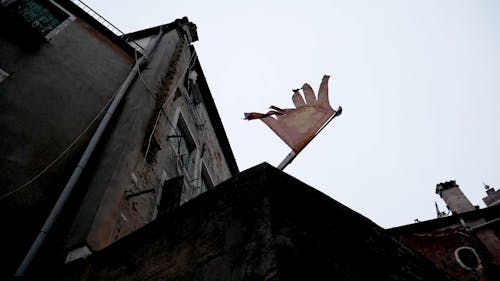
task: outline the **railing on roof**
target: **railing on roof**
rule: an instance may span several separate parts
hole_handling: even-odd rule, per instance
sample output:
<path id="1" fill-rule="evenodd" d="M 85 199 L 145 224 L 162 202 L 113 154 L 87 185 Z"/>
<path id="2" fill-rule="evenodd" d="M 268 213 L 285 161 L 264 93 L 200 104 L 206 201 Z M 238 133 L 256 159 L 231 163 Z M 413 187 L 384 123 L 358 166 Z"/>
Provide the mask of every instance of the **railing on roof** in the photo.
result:
<path id="1" fill-rule="evenodd" d="M 144 50 L 145 49 L 141 46 L 134 40 L 114 25 L 99 14 L 85 3 L 79 0 L 69 0 L 72 2 L 83 10 L 92 17 L 119 37 L 123 39 L 128 43 L 132 45 L 133 45 L 133 47 L 140 50 Z"/>

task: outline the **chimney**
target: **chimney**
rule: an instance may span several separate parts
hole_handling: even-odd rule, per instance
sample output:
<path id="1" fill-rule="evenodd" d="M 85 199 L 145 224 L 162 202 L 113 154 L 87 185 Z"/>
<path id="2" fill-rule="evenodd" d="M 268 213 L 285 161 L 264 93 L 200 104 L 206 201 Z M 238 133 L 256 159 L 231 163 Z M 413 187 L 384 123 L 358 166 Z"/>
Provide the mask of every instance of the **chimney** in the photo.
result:
<path id="1" fill-rule="evenodd" d="M 178 30 L 182 32 L 186 37 L 188 40 L 189 45 L 193 42 L 199 41 L 198 40 L 197 27 L 194 23 L 190 22 L 188 18 L 186 17 L 181 18 L 183 19 L 176 19 L 175 23 L 177 24 Z"/>
<path id="2" fill-rule="evenodd" d="M 487 195 L 484 199 L 483 197 L 483 201 L 486 205 L 488 207 L 496 205 L 500 205 L 500 190 L 495 191 L 495 189 L 485 184 L 485 187 Z"/>
<path id="3" fill-rule="evenodd" d="M 440 183 L 436 185 L 436 193 L 440 195 L 440 197 L 444 200 L 447 205 L 448 209 L 454 214 L 456 214 L 475 210 L 475 208 L 465 195 L 463 193 L 457 184 L 455 180 L 446 182 Z"/>

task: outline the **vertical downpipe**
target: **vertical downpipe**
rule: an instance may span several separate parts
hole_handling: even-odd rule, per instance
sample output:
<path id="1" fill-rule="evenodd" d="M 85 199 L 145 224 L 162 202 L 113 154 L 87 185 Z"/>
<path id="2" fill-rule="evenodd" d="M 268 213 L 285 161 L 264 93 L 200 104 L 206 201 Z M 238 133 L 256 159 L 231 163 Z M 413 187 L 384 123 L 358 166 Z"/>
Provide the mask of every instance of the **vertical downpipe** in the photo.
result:
<path id="1" fill-rule="evenodd" d="M 94 151 L 101 137 L 113 115 L 116 109 L 125 95 L 130 85 L 137 74 L 140 67 L 147 64 L 147 58 L 154 50 L 163 34 L 163 28 L 161 28 L 159 33 L 151 44 L 149 44 L 145 52 L 144 56 L 139 59 L 135 64 L 133 68 L 118 90 L 117 94 L 113 100 L 94 133 L 77 165 L 70 178 L 66 184 L 57 201 L 46 220 L 39 233 L 17 270 L 15 276 L 21 277 L 25 275 L 28 268 L 44 243 L 47 235 L 51 230 L 55 222 L 59 216 L 71 193 Z"/>

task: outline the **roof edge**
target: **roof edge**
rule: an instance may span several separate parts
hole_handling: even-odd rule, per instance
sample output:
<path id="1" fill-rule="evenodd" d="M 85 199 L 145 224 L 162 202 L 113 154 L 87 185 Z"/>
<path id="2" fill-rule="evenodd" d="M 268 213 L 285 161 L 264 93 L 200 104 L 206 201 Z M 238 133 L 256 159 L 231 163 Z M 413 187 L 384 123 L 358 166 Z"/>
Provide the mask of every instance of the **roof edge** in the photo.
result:
<path id="1" fill-rule="evenodd" d="M 183 17 L 170 23 L 156 26 L 128 33 L 126 35 L 133 40 L 135 40 L 143 38 L 157 35 L 162 28 L 165 31 L 176 29 L 174 28 L 181 29 L 188 37 L 190 43 L 198 41 L 197 26 L 193 23 L 189 21 L 188 17 Z"/>
<path id="2" fill-rule="evenodd" d="M 414 230 L 419 229 L 423 229 L 428 228 L 439 225 L 443 226 L 452 224 L 459 223 L 461 219 L 467 220 L 476 218 L 480 216 L 485 216 L 496 213 L 500 214 L 500 205 L 496 205 L 480 209 L 474 210 L 458 214 L 454 214 L 450 216 L 446 216 L 441 218 L 437 218 L 425 221 L 389 228 L 387 230 L 394 234 L 400 234 Z"/>
<path id="3" fill-rule="evenodd" d="M 77 5 L 70 0 L 54 0 L 54 2 L 60 5 L 72 13 L 85 21 L 104 35 L 108 38 L 114 43 L 122 49 L 129 55 L 133 58 L 135 57 L 136 49 L 128 44 L 126 40 L 117 35 L 112 31 L 89 14 Z"/>
<path id="4" fill-rule="evenodd" d="M 235 158 L 233 153 L 226 133 L 221 119 L 216 106 L 205 76 L 203 70 L 199 61 L 199 58 L 196 54 L 196 62 L 194 66 L 198 74 L 198 78 L 200 82 L 199 86 L 201 86 L 200 92 L 205 105 L 206 109 L 210 114 L 208 114 L 213 127 L 227 163 L 229 168 L 232 175 L 233 176 L 239 173 L 239 169 Z M 192 52 L 196 53 L 194 48 L 191 44 Z"/>

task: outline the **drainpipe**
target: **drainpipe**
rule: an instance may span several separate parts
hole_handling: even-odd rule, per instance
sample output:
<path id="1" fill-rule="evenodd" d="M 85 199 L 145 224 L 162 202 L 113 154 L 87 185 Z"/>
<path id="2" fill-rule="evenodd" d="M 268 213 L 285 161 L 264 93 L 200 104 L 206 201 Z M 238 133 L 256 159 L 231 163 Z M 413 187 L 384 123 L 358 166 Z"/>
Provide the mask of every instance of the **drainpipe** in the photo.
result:
<path id="1" fill-rule="evenodd" d="M 148 47 L 145 52 L 144 56 L 137 60 L 133 68 L 119 88 L 117 93 L 99 124 L 70 178 L 66 184 L 57 201 L 46 220 L 39 233 L 17 270 L 15 275 L 20 277 L 25 275 L 28 268 L 44 243 L 47 235 L 51 230 L 55 222 L 59 216 L 70 195 L 94 151 L 101 137 L 113 115 L 116 109 L 125 95 L 129 87 L 139 70 L 139 68 L 147 64 L 147 58 L 156 47 L 163 34 L 163 28 L 161 28 L 159 33 L 151 44 L 148 44 Z"/>
<path id="2" fill-rule="evenodd" d="M 476 250 L 480 260 L 480 265 L 483 265 L 485 272 L 489 272 L 490 271 L 490 267 L 487 261 L 488 261 L 488 257 L 486 253 L 485 252 L 483 244 L 482 246 L 479 240 L 473 232 L 476 228 L 471 227 L 467 225 L 463 218 L 459 216 L 459 219 L 460 223 L 471 240 L 474 247 L 472 247 Z M 480 227 L 482 226 L 484 225 L 480 225 Z"/>

